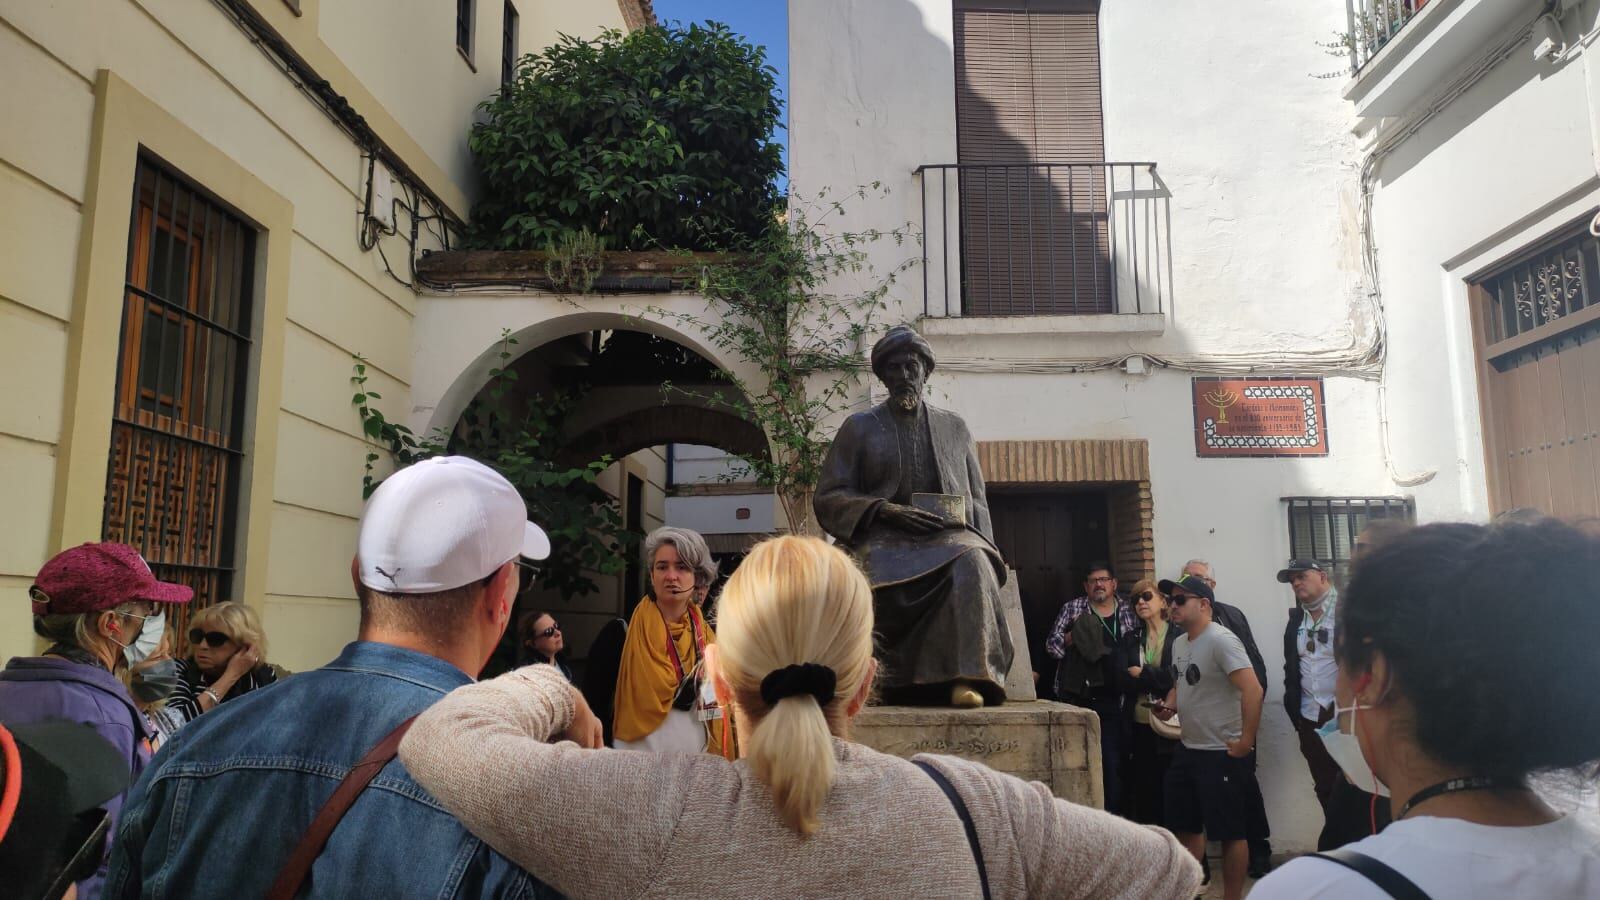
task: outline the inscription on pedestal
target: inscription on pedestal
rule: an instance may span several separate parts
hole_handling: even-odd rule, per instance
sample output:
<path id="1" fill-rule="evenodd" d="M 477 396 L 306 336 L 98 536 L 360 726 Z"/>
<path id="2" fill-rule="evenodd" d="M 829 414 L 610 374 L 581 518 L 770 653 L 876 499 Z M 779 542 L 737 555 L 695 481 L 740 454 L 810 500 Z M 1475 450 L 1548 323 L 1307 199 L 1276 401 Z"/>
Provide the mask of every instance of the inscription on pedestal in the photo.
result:
<path id="1" fill-rule="evenodd" d="M 880 751 L 907 758 L 920 753 L 952 755 L 980 762 L 1002 772 L 1045 783 L 1059 797 L 1095 807 L 1103 806 L 1099 751 L 1099 721 L 1093 712 L 1065 704 L 1038 701 L 967 710 L 921 707 L 870 707 L 862 712 L 852 725 L 852 739 Z"/>

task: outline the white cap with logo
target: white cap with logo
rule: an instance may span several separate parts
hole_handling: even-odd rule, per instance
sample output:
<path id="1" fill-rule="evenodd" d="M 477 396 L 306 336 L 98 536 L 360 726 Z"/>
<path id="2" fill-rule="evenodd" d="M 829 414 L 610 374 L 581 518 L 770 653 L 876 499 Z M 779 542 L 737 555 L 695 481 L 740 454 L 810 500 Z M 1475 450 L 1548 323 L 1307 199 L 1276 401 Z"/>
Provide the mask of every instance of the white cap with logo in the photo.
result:
<path id="1" fill-rule="evenodd" d="M 383 481 L 367 502 L 360 524 L 357 555 L 360 581 L 369 588 L 386 593 L 430 593 L 464 586 L 485 578 L 514 558 L 544 559 L 550 554 L 550 542 L 542 528 L 527 520 L 526 504 L 509 481 L 493 469 L 464 456 L 433 457 L 398 471 Z"/>

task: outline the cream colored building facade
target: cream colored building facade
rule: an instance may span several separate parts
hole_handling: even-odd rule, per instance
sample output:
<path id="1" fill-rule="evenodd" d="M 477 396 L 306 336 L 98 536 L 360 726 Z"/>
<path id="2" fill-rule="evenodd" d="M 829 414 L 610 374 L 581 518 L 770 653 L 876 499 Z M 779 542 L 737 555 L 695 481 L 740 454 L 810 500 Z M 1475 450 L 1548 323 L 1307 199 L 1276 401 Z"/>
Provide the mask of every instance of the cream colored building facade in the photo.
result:
<path id="1" fill-rule="evenodd" d="M 380 407 L 402 422 L 410 410 L 418 297 L 408 283 L 411 252 L 439 245 L 438 231 L 469 214 L 473 187 L 466 137 L 477 104 L 499 87 L 506 44 L 518 53 L 552 44 L 559 32 L 591 37 L 604 28 L 634 28 L 652 19 L 648 1 L 371 0 L 0 0 L 0 325 L 0 610 L 0 659 L 34 650 L 26 588 L 52 553 L 105 534 L 114 436 L 162 430 L 168 466 L 190 445 L 233 467 L 226 498 L 209 497 L 222 542 L 216 596 L 250 602 L 264 614 L 275 661 L 295 670 L 321 665 L 355 634 L 357 612 L 348 572 L 362 500 L 360 485 L 368 448 L 351 401 L 352 354 L 364 355 Z M 186 397 L 204 407 L 208 348 L 235 348 L 220 369 L 239 376 L 217 391 L 228 425 L 171 425 Z M 214 293 L 218 272 L 234 274 L 240 320 L 221 323 L 193 304 Z M 166 277 L 179 270 L 181 303 L 162 305 L 155 267 L 163 251 Z M 162 518 L 159 538 L 183 549 L 205 542 Z M 130 355 L 157 353 L 149 391 Z M 124 326 L 146 322 L 145 343 L 124 352 Z M 654 465 L 645 456 L 620 462 L 606 478 Z M 169 326 L 179 361 L 162 364 Z M 233 245 L 233 264 L 216 255 Z M 180 387 L 164 387 L 167 367 Z M 139 206 L 153 185 L 154 206 Z"/>

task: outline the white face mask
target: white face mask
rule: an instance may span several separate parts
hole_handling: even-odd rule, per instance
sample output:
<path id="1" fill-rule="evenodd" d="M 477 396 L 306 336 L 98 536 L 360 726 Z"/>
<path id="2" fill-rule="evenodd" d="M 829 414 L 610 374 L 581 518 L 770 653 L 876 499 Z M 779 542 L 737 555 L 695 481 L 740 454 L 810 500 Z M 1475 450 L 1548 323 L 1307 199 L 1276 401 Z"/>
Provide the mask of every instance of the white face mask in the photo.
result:
<path id="1" fill-rule="evenodd" d="M 142 662 L 155 652 L 159 646 L 165 630 L 165 621 L 164 612 L 157 612 L 143 618 L 141 630 L 131 643 L 123 646 L 123 653 L 130 666 Z"/>
<path id="2" fill-rule="evenodd" d="M 1334 717 L 1318 730 L 1318 734 L 1330 755 L 1353 784 L 1363 791 L 1385 797 L 1390 796 L 1390 791 L 1378 778 L 1363 754 L 1355 733 L 1358 710 L 1371 709 L 1371 706 L 1355 704 L 1348 707 L 1339 707 L 1336 703 Z M 1343 712 L 1351 715 L 1352 731 L 1348 735 L 1339 729 L 1340 716 Z"/>

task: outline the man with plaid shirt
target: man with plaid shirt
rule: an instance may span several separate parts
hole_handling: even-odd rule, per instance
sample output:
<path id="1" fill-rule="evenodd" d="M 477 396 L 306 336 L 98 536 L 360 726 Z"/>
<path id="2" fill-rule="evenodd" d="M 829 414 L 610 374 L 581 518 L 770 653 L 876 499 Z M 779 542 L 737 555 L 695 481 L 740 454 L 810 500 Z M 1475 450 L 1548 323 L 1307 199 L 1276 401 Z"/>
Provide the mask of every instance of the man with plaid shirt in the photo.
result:
<path id="1" fill-rule="evenodd" d="M 1112 655 L 1122 638 L 1137 628 L 1138 623 L 1130 605 L 1117 593 L 1115 575 L 1109 563 L 1097 562 L 1090 564 L 1084 584 L 1084 595 L 1065 603 L 1046 641 L 1046 651 L 1058 661 L 1055 689 L 1057 699 L 1079 704 L 1094 710 L 1100 718 L 1105 809 L 1114 813 L 1121 813 L 1122 787 L 1122 761 L 1131 738 L 1128 720 L 1123 711 L 1124 698 L 1111 671 Z M 1088 641 L 1073 641 L 1073 634 L 1082 619 Z"/>

